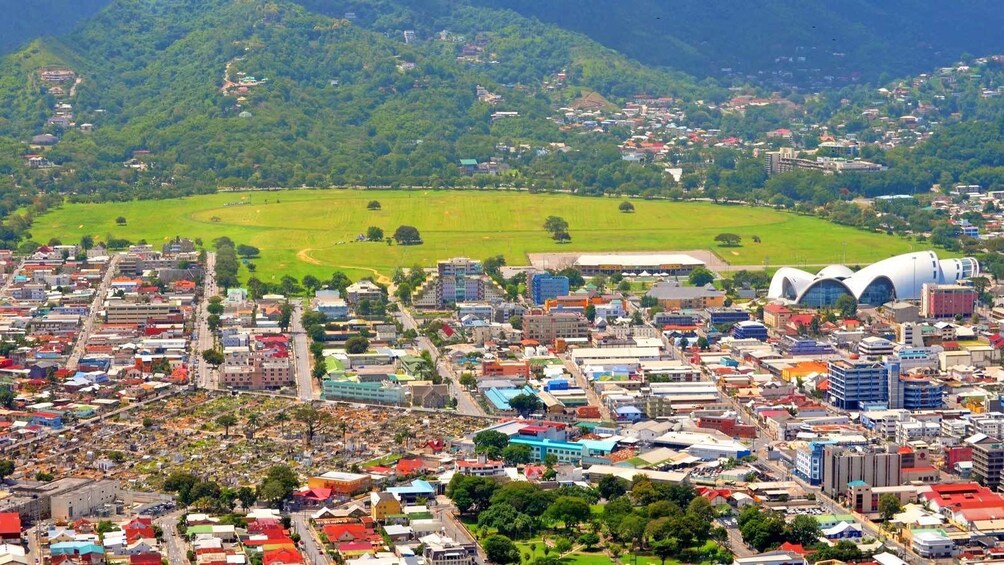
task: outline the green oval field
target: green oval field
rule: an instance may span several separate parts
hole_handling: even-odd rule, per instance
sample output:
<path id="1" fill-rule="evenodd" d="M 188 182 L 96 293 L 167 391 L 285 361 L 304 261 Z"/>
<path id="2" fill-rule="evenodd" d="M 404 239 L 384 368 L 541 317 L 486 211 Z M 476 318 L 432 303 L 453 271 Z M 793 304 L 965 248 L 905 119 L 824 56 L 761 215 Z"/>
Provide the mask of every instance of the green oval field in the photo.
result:
<path id="1" fill-rule="evenodd" d="M 70 243 L 89 233 L 99 240 L 114 237 L 156 244 L 177 235 L 209 241 L 222 235 L 260 248 L 263 254 L 256 262 L 260 278 L 312 274 L 320 276 L 340 268 L 355 277 L 374 272 L 389 274 L 398 266 L 431 265 L 438 259 L 459 255 L 481 258 L 504 253 L 509 264 L 527 264 L 527 253 L 589 251 L 663 251 L 709 249 L 732 265 L 822 264 L 835 262 L 864 263 L 911 250 L 911 241 L 832 224 L 822 220 L 768 209 L 695 202 L 633 201 L 636 211 L 627 215 L 618 210 L 620 199 L 520 193 L 435 191 L 298 190 L 277 192 L 227 193 L 160 201 L 66 205 L 37 218 L 31 231 L 34 240 L 44 242 L 54 237 Z M 379 226 L 389 235 L 401 224 L 418 227 L 425 244 L 408 246 L 353 242 L 369 226 Z M 555 244 L 541 227 L 546 216 L 557 215 L 568 220 L 572 243 Z M 724 231 L 743 236 L 741 247 L 717 247 L 713 238 Z M 376 199 L 383 205 L 380 211 L 367 211 L 366 203 Z M 115 225 L 117 216 L 125 216 L 127 225 Z M 761 243 L 752 243 L 753 235 L 761 237 Z"/>

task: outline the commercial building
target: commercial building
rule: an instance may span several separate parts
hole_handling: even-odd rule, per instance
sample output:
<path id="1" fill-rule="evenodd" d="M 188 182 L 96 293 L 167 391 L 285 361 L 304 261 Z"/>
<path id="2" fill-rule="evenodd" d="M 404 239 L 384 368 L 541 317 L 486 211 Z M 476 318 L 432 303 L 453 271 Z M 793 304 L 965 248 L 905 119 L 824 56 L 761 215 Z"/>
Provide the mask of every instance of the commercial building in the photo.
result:
<path id="1" fill-rule="evenodd" d="M 24 523 L 34 523 L 52 518 L 58 514 L 64 520 L 71 515 L 78 517 L 83 515 L 84 509 L 89 513 L 107 503 L 113 502 L 120 494 L 117 481 L 95 481 L 85 478 L 69 477 L 46 483 L 31 485 L 17 485 L 11 486 L 5 496 L 0 499 L 0 512 L 16 512 Z"/>
<path id="2" fill-rule="evenodd" d="M 885 356 L 893 354 L 895 346 L 893 342 L 880 337 L 870 336 L 860 340 L 857 348 L 857 352 L 861 357 L 878 360 Z"/>
<path id="3" fill-rule="evenodd" d="M 540 439 L 523 436 L 517 436 L 510 439 L 510 444 L 527 445 L 531 450 L 531 460 L 535 462 L 543 462 L 548 456 L 553 454 L 557 459 L 559 463 L 563 463 L 579 465 L 592 459 L 596 461 L 610 455 L 617 444 L 617 440 L 581 440 L 576 442 L 558 441 L 547 439 Z"/>
<path id="4" fill-rule="evenodd" d="M 837 442 L 830 440 L 822 440 L 810 442 L 804 447 L 796 451 L 795 469 L 795 474 L 805 481 L 812 485 L 818 485 L 822 482 L 823 470 L 824 451 L 826 447 L 834 445 Z"/>
<path id="5" fill-rule="evenodd" d="M 756 321 L 748 320 L 734 324 L 732 328 L 732 336 L 738 339 L 755 339 L 761 341 L 767 341 L 768 337 L 768 330 L 765 325 Z"/>
<path id="6" fill-rule="evenodd" d="M 354 402 L 400 405 L 405 403 L 406 395 L 406 389 L 398 384 L 387 381 L 362 381 L 357 378 L 343 377 L 326 378 L 322 383 L 322 396 L 328 400 L 340 400 Z"/>
<path id="7" fill-rule="evenodd" d="M 787 146 L 776 151 L 766 152 L 764 165 L 766 173 L 772 175 L 795 170 L 814 170 L 829 174 L 849 172 L 877 172 L 886 169 L 882 165 L 858 159 L 848 159 L 837 157 L 812 156 L 815 158 L 802 157 L 799 150 Z"/>
<path id="8" fill-rule="evenodd" d="M 957 551 L 954 540 L 949 538 L 944 529 L 912 529 L 911 534 L 912 541 L 911 544 L 912 549 L 921 557 L 929 559 L 948 559 L 957 554 Z"/>
<path id="9" fill-rule="evenodd" d="M 830 378 L 829 383 L 828 398 L 831 404 L 842 409 L 853 410 L 860 409 L 864 403 L 884 403 L 889 402 L 888 371 L 884 363 L 853 360 L 836 360 L 828 364 Z"/>
<path id="10" fill-rule="evenodd" d="M 717 289 L 711 284 L 701 287 L 694 287 L 682 286 L 678 283 L 666 281 L 655 284 L 646 295 L 656 299 L 661 307 L 667 310 L 695 309 L 719 308 L 724 306 L 726 297 L 725 292 Z"/>
<path id="11" fill-rule="evenodd" d="M 946 389 L 945 383 L 932 377 L 924 375 L 906 375 L 900 377 L 903 394 L 903 408 L 910 410 L 930 410 L 943 408 Z"/>
<path id="12" fill-rule="evenodd" d="M 484 274 L 482 262 L 462 257 L 458 257 L 438 262 L 436 274 L 425 282 L 416 292 L 412 302 L 416 307 L 444 309 L 461 302 L 498 302 L 504 298 L 505 293 L 491 278 Z"/>
<path id="13" fill-rule="evenodd" d="M 705 266 L 704 262 L 688 255 L 680 254 L 585 254 L 579 256 L 574 265 L 584 276 L 607 275 L 628 273 L 633 275 L 652 276 L 685 276 L 690 274 L 695 268 Z"/>
<path id="14" fill-rule="evenodd" d="M 345 291 L 345 298 L 349 304 L 355 305 L 363 300 L 378 301 L 383 298 L 383 293 L 382 289 L 370 280 L 361 280 L 347 287 Z"/>
<path id="15" fill-rule="evenodd" d="M 833 308 L 840 296 L 849 295 L 855 298 L 859 304 L 877 306 L 896 300 L 921 300 L 923 285 L 928 284 L 946 285 L 955 284 L 979 275 L 980 267 L 975 258 L 963 258 L 939 260 L 933 250 L 900 255 L 875 263 L 855 272 L 843 265 L 831 265 L 814 274 L 796 268 L 784 267 L 778 270 L 773 277 L 768 292 L 769 299 L 783 299 L 808 308 Z"/>
<path id="16" fill-rule="evenodd" d="M 854 481 L 863 481 L 872 487 L 894 486 L 901 484 L 901 456 L 896 447 L 891 447 L 889 451 L 873 451 L 866 447 L 848 448 L 844 446 L 826 446 L 824 450 L 822 478 L 821 482 L 823 491 L 832 496 L 845 492 L 846 485 Z"/>
<path id="17" fill-rule="evenodd" d="M 575 339 L 589 337 L 589 323 L 585 317 L 576 313 L 535 313 L 526 315 L 522 321 L 524 337 L 537 341 L 542 344 L 552 344 L 558 339 Z"/>
<path id="18" fill-rule="evenodd" d="M 992 490 L 996 491 L 1000 485 L 1002 480 L 1001 473 L 1004 469 L 1004 441 L 995 437 L 990 437 L 980 434 L 967 439 L 965 443 L 969 444 L 972 448 L 973 477 L 979 479 L 982 484 Z"/>
<path id="19" fill-rule="evenodd" d="M 173 315 L 178 316 L 182 314 L 181 309 L 175 305 L 163 302 L 153 302 L 145 303 L 120 300 L 112 300 L 107 302 L 105 307 L 106 317 L 106 323 L 111 324 L 134 325 L 146 323 L 149 318 L 162 319 Z"/>
<path id="20" fill-rule="evenodd" d="M 250 390 L 275 390 L 288 386 L 292 386 L 295 382 L 294 370 L 289 357 L 265 357 L 258 353 L 253 353 L 245 362 L 235 363 L 227 363 L 220 369 L 220 379 L 222 386 Z"/>
<path id="21" fill-rule="evenodd" d="M 922 288 L 920 315 L 926 318 L 953 318 L 957 316 L 970 317 L 973 313 L 978 297 L 976 290 L 972 287 L 953 284 L 941 284 L 925 283 Z"/>
<path id="22" fill-rule="evenodd" d="M 370 475 L 354 473 L 334 471 L 330 471 L 319 476 L 308 478 L 308 488 L 324 488 L 331 489 L 333 493 L 341 495 L 353 495 L 365 492 L 371 489 L 371 480 Z"/>
<path id="23" fill-rule="evenodd" d="M 474 565 L 478 564 L 477 555 L 477 547 L 473 544 L 462 544 L 439 534 L 431 534 L 418 539 L 424 549 L 422 555 L 427 565 Z"/>
<path id="24" fill-rule="evenodd" d="M 550 273 L 535 273 L 531 275 L 530 285 L 531 297 L 535 305 L 542 305 L 548 300 L 567 295 L 570 289 L 568 277 L 549 274 Z"/>
<path id="25" fill-rule="evenodd" d="M 325 316 L 328 321 L 345 320 L 348 318 L 349 310 L 347 301 L 340 296 L 339 290 L 318 290 L 315 294 L 314 302 L 316 310 Z"/>

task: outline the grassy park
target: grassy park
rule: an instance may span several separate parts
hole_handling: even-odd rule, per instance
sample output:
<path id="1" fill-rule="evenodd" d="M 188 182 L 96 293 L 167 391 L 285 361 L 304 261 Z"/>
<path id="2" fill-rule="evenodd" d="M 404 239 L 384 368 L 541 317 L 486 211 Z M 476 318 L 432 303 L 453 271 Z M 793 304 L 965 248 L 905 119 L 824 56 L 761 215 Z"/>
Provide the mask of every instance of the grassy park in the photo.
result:
<path id="1" fill-rule="evenodd" d="M 256 261 L 260 278 L 329 274 L 341 269 L 354 279 L 375 272 L 388 276 L 397 266 L 430 265 L 442 258 L 460 255 L 480 258 L 504 253 L 509 264 L 527 264 L 527 252 L 712 250 L 732 265 L 818 264 L 836 262 L 865 263 L 910 250 L 911 243 L 903 239 L 836 225 L 819 219 L 762 208 L 716 205 L 704 202 L 634 201 L 634 213 L 619 212 L 620 199 L 520 193 L 428 191 L 297 190 L 276 192 L 225 193 L 168 200 L 91 204 L 68 204 L 37 218 L 31 231 L 36 241 L 45 242 L 54 237 L 72 243 L 89 234 L 99 241 L 112 237 L 157 244 L 176 235 L 209 241 L 221 235 L 260 248 L 263 255 Z M 400 224 L 417 227 L 425 243 L 412 246 L 389 245 L 384 242 L 354 242 L 370 225 L 382 228 L 389 237 Z M 568 220 L 571 243 L 554 243 L 542 227 L 545 218 L 554 214 Z M 744 237 L 740 247 L 721 247 L 713 239 L 724 231 Z M 368 201 L 379 200 L 381 210 L 367 210 Z M 127 220 L 123 226 L 115 223 L 119 215 Z"/>

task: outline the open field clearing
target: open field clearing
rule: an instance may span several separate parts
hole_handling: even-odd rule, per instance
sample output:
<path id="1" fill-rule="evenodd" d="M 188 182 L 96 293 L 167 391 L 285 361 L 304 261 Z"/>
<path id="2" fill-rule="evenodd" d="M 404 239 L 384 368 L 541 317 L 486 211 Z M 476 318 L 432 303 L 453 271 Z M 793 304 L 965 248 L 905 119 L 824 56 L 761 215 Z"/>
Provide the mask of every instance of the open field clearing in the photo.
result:
<path id="1" fill-rule="evenodd" d="M 761 208 L 716 205 L 702 202 L 633 201 L 636 212 L 627 214 L 617 210 L 621 199 L 521 193 L 422 191 L 298 190 L 277 192 L 225 193 L 170 200 L 91 204 L 69 204 L 36 219 L 32 232 L 35 241 L 45 242 L 54 237 L 73 243 L 88 233 L 100 241 L 112 236 L 136 242 L 142 238 L 155 245 L 177 235 L 210 241 L 221 236 L 261 248 L 262 256 L 256 260 L 259 278 L 329 274 L 334 270 L 345 270 L 353 279 L 376 273 L 388 275 L 398 266 L 432 265 L 436 260 L 458 255 L 480 258 L 503 253 L 509 264 L 528 264 L 526 253 L 589 251 L 659 251 L 710 249 L 732 265 L 822 264 L 841 261 L 862 264 L 911 250 L 912 243 L 898 237 L 870 233 L 812 218 Z M 382 228 L 389 237 L 399 225 L 417 226 L 425 243 L 415 246 L 388 245 L 384 242 L 354 242 L 370 225 Z M 552 214 L 568 220 L 572 243 L 556 244 L 542 228 L 544 219 Z M 713 238 L 724 231 L 744 237 L 740 247 L 718 247 Z M 379 200 L 382 210 L 370 211 L 365 207 L 370 200 Z M 116 225 L 118 215 L 126 218 L 127 225 Z M 752 243 L 753 235 L 761 237 L 761 243 Z"/>

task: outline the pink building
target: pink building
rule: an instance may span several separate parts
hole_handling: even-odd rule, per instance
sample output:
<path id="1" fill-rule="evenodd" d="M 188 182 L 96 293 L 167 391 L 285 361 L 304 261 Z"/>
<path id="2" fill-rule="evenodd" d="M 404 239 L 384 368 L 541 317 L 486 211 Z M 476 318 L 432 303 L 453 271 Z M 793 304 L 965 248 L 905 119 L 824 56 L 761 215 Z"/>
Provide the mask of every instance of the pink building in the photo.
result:
<path id="1" fill-rule="evenodd" d="M 971 287 L 959 285 L 942 285 L 927 283 L 922 286 L 921 308 L 920 315 L 927 318 L 952 318 L 959 315 L 967 318 L 974 313 L 974 307 L 978 297 L 976 291 Z"/>

